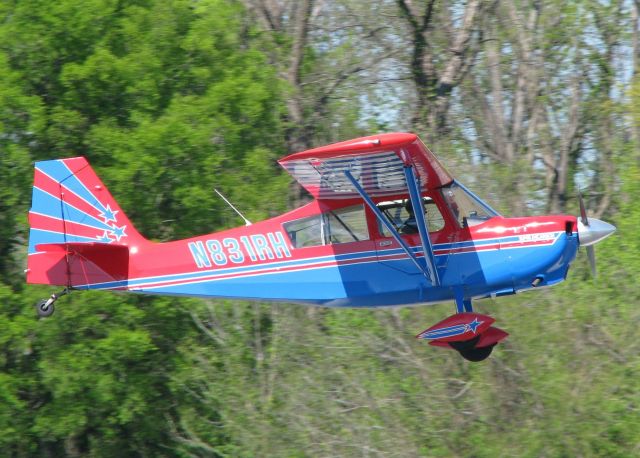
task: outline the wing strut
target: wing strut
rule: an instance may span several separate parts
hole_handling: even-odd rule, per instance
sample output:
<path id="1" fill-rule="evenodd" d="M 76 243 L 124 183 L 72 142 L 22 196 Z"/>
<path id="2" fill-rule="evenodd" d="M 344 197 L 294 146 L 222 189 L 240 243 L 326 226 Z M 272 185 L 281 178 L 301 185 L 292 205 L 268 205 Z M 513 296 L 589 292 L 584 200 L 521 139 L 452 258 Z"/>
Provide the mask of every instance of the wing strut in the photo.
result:
<path id="1" fill-rule="evenodd" d="M 352 184 L 357 192 L 363 199 L 366 204 L 374 213 L 377 217 L 385 226 L 403 250 L 418 268 L 433 285 L 432 278 L 429 271 L 420 263 L 411 249 L 401 237 L 397 230 L 378 208 L 358 182 L 348 170 L 344 170 L 343 172 L 346 177 Z"/>
<path id="2" fill-rule="evenodd" d="M 426 263 L 429 274 L 428 278 L 430 279 L 432 285 L 439 286 L 440 282 L 439 276 L 436 268 L 435 259 L 428 231 L 423 201 L 420 195 L 418 182 L 412 166 L 405 165 L 404 170 L 405 177 L 418 229 Z"/>

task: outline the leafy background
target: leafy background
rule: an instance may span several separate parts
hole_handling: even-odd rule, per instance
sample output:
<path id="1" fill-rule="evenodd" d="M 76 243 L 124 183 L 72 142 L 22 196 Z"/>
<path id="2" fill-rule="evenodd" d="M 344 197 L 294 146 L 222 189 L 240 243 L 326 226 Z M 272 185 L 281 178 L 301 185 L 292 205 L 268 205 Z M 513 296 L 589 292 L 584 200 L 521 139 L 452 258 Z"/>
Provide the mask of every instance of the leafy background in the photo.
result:
<path id="1" fill-rule="evenodd" d="M 24 0 L 0 2 L 0 380 L 0 448 L 2 456 L 408 456 L 632 456 L 640 453 L 639 275 L 640 227 L 640 84 L 635 81 L 638 46 L 637 2 L 497 2 L 309 1 Z M 218 187 L 253 219 L 268 218 L 306 199 L 274 161 L 289 152 L 361 135 L 394 130 L 416 130 L 457 176 L 506 214 L 577 213 L 576 189 L 584 189 L 591 212 L 616 224 L 619 232 L 597 247 L 599 276 L 593 282 L 581 252 L 566 283 L 550 290 L 476 303 L 479 311 L 492 314 L 512 336 L 483 364 L 470 364 L 450 352 L 434 350 L 412 336 L 450 313 L 452 305 L 376 311 L 319 309 L 286 304 L 134 296 L 88 292 L 65 297 L 53 319 L 37 320 L 32 304 L 52 290 L 23 283 L 33 161 L 85 154 L 142 234 L 159 242 L 238 225 L 239 221 L 211 190 Z"/>

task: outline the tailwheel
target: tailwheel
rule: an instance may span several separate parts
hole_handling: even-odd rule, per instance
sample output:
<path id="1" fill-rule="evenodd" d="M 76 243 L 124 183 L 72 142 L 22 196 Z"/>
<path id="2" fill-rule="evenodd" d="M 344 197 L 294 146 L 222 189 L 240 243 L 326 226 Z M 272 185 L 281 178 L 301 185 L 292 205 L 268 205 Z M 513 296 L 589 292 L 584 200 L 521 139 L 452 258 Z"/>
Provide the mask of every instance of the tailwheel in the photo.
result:
<path id="1" fill-rule="evenodd" d="M 51 316 L 55 310 L 53 303 L 48 304 L 49 300 L 45 299 L 41 299 L 36 305 L 36 310 L 39 317 L 44 318 Z"/>
<path id="2" fill-rule="evenodd" d="M 44 318 L 51 316 L 55 312 L 54 304 L 59 298 L 69 293 L 70 288 L 66 288 L 60 292 L 52 294 L 49 299 L 42 299 L 36 303 L 36 310 L 39 317 Z"/>

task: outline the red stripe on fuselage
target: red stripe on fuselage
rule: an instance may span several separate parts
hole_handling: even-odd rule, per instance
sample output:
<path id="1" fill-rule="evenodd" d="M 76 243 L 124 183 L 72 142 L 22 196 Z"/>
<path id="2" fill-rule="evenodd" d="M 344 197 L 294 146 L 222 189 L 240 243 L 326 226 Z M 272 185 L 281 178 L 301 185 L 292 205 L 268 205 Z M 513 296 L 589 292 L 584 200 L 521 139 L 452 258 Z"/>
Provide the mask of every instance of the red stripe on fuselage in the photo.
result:
<path id="1" fill-rule="evenodd" d="M 481 245 L 439 250 L 438 249 L 434 250 L 434 254 L 437 255 L 456 254 L 461 253 L 476 252 L 492 250 L 499 250 L 513 248 L 520 248 L 544 245 L 550 245 L 554 243 L 556 239 L 552 239 L 539 241 L 519 242 L 500 243 Z"/>
<path id="2" fill-rule="evenodd" d="M 154 281 L 151 279 L 146 283 L 137 284 L 131 287 L 132 290 L 184 284 L 196 283 L 206 281 L 267 274 L 272 273 L 281 273 L 312 268 L 335 267 L 368 262 L 373 262 L 377 261 L 377 257 L 374 255 L 368 257 L 339 261 L 331 259 L 325 261 L 313 262 L 313 258 L 308 258 L 309 264 L 287 266 L 273 267 L 268 263 L 262 265 L 259 268 L 248 271 L 244 270 L 238 272 L 218 273 L 211 271 L 210 275 L 163 281 Z M 130 280 L 135 281 L 143 278 L 131 278 Z"/>
<path id="3" fill-rule="evenodd" d="M 247 227 L 238 228 L 185 240 L 141 247 L 133 257 L 130 267 L 130 280 L 141 283 L 130 288 L 141 289 L 221 279 L 326 267 L 380 261 L 408 260 L 407 255 L 397 247 L 390 246 L 385 250 L 376 250 L 378 239 L 360 244 L 342 244 L 295 249 L 291 249 L 292 256 L 264 262 L 251 262 L 248 254 L 243 251 L 245 262 L 235 265 L 227 264 L 217 268 L 228 270 L 224 274 L 215 268 L 197 269 L 187 243 L 197 241 L 222 240 L 226 237 L 238 239 L 282 230 L 281 222 L 295 219 L 299 214 L 291 213 Z M 469 246 L 452 246 L 445 240 L 451 240 L 450 233 L 434 234 L 435 254 L 441 255 L 536 247 L 553 245 L 566 229 L 566 223 L 574 221 L 576 217 L 562 216 L 552 217 L 516 218 L 510 219 L 497 217 L 480 226 L 461 231 L 461 239 L 455 243 Z M 334 259 L 315 261 L 323 256 L 360 255 L 364 257 L 340 261 Z M 549 234 L 549 238 L 544 237 L 540 240 L 529 240 L 525 238 L 537 234 Z M 168 279 L 172 275 L 181 275 L 188 278 Z M 419 246 L 416 237 L 410 242 L 413 247 Z M 313 209 L 302 207 L 305 213 L 313 214 Z M 442 242 L 448 248 L 438 249 L 438 241 Z M 297 265 L 281 266 L 288 261 L 294 261 Z M 276 262 L 282 267 L 273 267 Z M 510 242 L 499 242 L 511 238 Z M 415 253 L 418 258 L 423 253 Z M 396 253 L 385 254 L 391 250 Z M 523 238 L 514 240 L 514 236 Z"/>
<path id="4" fill-rule="evenodd" d="M 248 271 L 230 272 L 222 274 L 211 271 L 210 275 L 189 278 L 185 278 L 166 281 L 154 281 L 152 280 L 145 284 L 136 285 L 131 289 L 145 289 L 179 285 L 249 276 L 260 275 L 274 273 L 282 273 L 313 268 L 336 267 L 354 264 L 373 262 L 380 260 L 384 261 L 388 261 L 408 259 L 405 253 L 395 253 L 397 254 L 379 255 L 374 255 L 365 257 L 346 260 L 337 260 L 333 259 L 319 262 L 313 262 L 314 258 L 300 259 L 296 261 L 308 261 L 310 264 L 275 267 L 270 267 L 270 263 L 265 263 L 260 268 Z M 502 245 L 496 244 L 474 247 L 474 246 L 448 250 L 440 250 L 436 253 L 443 252 L 440 254 L 451 254 L 480 251 L 496 250 L 503 247 L 510 248 L 524 248 L 536 246 L 554 244 L 554 240 L 535 241 L 523 243 L 517 242 Z M 423 257 L 423 253 L 415 253 L 416 257 Z M 139 279 L 131 278 L 132 282 Z"/>
<path id="5" fill-rule="evenodd" d="M 213 271 L 210 275 L 191 278 L 186 278 L 160 282 L 151 282 L 147 284 L 136 285 L 130 289 L 134 290 L 137 289 L 154 288 L 166 286 L 195 283 L 214 280 L 218 280 L 255 275 L 262 275 L 272 273 L 281 273 L 309 268 L 332 267 L 338 265 L 333 259 L 328 261 L 320 262 L 302 266 L 274 267 L 270 267 L 266 263 L 262 269 L 257 269 L 249 271 L 236 272 L 232 272 L 224 274 L 217 274 Z"/>

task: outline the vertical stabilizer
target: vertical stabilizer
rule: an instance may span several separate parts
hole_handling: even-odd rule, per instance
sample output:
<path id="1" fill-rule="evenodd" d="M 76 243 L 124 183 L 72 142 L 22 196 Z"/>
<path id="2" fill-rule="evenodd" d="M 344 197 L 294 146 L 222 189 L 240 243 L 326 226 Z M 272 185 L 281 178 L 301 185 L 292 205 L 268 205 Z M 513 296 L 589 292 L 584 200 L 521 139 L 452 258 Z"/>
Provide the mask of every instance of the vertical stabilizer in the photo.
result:
<path id="1" fill-rule="evenodd" d="M 138 245 L 145 240 L 136 230 L 84 157 L 37 162 L 35 166 L 32 205 L 29 215 L 29 255 L 27 277 L 28 282 L 71 286 L 102 280 L 116 279 L 110 270 L 119 272 L 118 277 L 122 277 L 122 272 L 126 272 L 126 266 L 119 265 L 109 269 L 109 257 L 117 264 L 123 263 L 122 252 L 129 252 L 126 247 Z M 87 261 L 87 255 L 90 251 L 94 257 L 98 251 L 105 259 L 98 263 L 102 266 L 96 271 L 94 262 Z M 79 244 L 88 244 L 83 250 L 64 248 L 75 247 Z M 112 246 L 119 256 L 111 256 L 107 246 Z M 99 250 L 91 250 L 89 246 L 98 246 Z"/>

